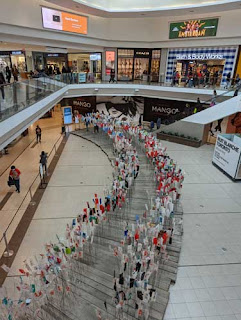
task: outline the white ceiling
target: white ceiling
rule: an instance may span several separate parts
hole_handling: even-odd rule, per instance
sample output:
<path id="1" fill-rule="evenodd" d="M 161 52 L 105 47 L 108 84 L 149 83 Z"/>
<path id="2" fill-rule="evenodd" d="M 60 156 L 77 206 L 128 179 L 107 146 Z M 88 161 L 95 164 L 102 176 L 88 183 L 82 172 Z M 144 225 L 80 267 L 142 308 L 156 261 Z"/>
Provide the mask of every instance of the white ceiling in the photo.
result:
<path id="1" fill-rule="evenodd" d="M 231 10 L 240 9 L 241 0 L 45 0 L 48 2 L 69 9 L 92 15 L 107 17 L 129 17 L 152 16 L 161 16 L 166 15 L 175 16 L 189 14 L 194 12 L 197 13 L 206 13 Z"/>

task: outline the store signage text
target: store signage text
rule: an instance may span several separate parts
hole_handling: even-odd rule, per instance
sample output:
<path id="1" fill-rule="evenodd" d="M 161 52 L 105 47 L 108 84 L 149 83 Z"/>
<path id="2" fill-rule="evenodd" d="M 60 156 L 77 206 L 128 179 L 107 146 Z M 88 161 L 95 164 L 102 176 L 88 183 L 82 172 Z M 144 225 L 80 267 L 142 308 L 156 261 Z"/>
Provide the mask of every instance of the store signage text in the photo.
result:
<path id="1" fill-rule="evenodd" d="M 229 143 L 226 139 L 222 139 L 221 137 L 218 137 L 217 142 L 217 146 L 229 153 L 230 153 L 231 149 L 232 150 L 238 153 L 240 152 L 239 149 L 240 148 L 236 146 L 230 142 Z"/>
<path id="2" fill-rule="evenodd" d="M 12 51 L 12 53 L 11 51 L 12 55 L 21 55 L 22 53 L 22 51 Z"/>
<path id="3" fill-rule="evenodd" d="M 208 53 L 198 54 L 192 53 L 194 54 L 177 54 L 176 56 L 176 60 L 220 60 L 224 59 L 224 55 L 222 54 L 216 54 Z"/>
<path id="4" fill-rule="evenodd" d="M 154 112 L 163 113 L 168 115 L 173 114 L 173 115 L 176 114 L 180 112 L 178 108 L 169 108 L 154 106 L 152 106 L 152 111 Z"/>
<path id="5" fill-rule="evenodd" d="M 136 55 L 149 56 L 150 52 L 144 51 L 138 51 L 134 54 Z"/>
<path id="6" fill-rule="evenodd" d="M 75 101 L 77 100 L 73 101 L 73 106 L 78 106 L 86 108 L 91 108 L 92 106 L 90 105 L 92 104 L 84 101 Z"/>

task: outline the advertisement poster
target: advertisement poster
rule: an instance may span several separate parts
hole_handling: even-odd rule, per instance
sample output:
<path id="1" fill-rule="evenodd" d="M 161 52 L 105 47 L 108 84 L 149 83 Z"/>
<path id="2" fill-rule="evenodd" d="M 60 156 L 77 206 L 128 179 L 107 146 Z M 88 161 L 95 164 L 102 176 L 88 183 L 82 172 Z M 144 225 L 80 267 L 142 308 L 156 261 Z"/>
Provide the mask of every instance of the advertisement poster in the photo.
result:
<path id="1" fill-rule="evenodd" d="M 72 122 L 72 110 L 71 106 L 66 106 L 68 107 L 64 107 L 63 110 L 63 114 L 64 124 L 71 124 Z"/>
<path id="2" fill-rule="evenodd" d="M 61 101 L 61 105 L 64 107 L 65 106 L 71 106 L 73 111 L 74 116 L 78 115 L 79 114 L 85 115 L 86 113 L 95 112 L 96 110 L 96 96 L 85 96 L 81 97 L 65 98 Z"/>
<path id="3" fill-rule="evenodd" d="M 78 76 L 79 76 L 78 83 L 85 83 L 86 81 L 86 73 L 82 72 L 83 73 L 79 73 Z"/>
<path id="4" fill-rule="evenodd" d="M 64 31 L 77 33 L 82 34 L 87 34 L 88 19 L 86 17 L 70 13 L 57 10 L 48 8 L 42 7 L 42 13 L 43 27 L 45 28 Z"/>
<path id="5" fill-rule="evenodd" d="M 144 111 L 144 98 L 142 97 L 118 96 L 98 96 L 96 102 L 96 110 L 102 113 L 111 115 L 113 118 L 117 118 L 121 120 L 131 120 L 138 123 L 140 115 L 142 115 Z"/>
<path id="6" fill-rule="evenodd" d="M 161 118 L 163 124 L 170 124 L 176 121 L 193 114 L 196 103 L 194 102 L 189 102 L 172 100 L 144 97 L 144 121 L 152 121 L 156 122 L 158 118 Z"/>
<path id="7" fill-rule="evenodd" d="M 241 134 L 241 113 L 239 112 L 237 113 L 210 123 L 208 142 L 211 143 L 215 144 L 218 134 L 224 134 L 222 133 L 231 134 L 237 133 Z"/>
<path id="8" fill-rule="evenodd" d="M 239 146 L 228 139 L 221 135 L 218 135 L 216 142 L 213 158 L 213 163 L 214 163 L 228 174 L 233 178 L 235 178 L 238 164 L 239 163 L 240 153 L 241 148 Z"/>
<path id="9" fill-rule="evenodd" d="M 183 21 L 181 22 L 176 22 L 170 23 L 169 38 L 170 39 L 186 38 L 195 37 L 205 37 L 216 36 L 218 24 L 218 18 L 215 18 L 211 19 L 204 19 Z"/>
<path id="10" fill-rule="evenodd" d="M 107 51 L 105 52 L 106 64 L 106 75 L 110 75 L 111 71 L 111 69 L 115 69 L 115 51 Z"/>

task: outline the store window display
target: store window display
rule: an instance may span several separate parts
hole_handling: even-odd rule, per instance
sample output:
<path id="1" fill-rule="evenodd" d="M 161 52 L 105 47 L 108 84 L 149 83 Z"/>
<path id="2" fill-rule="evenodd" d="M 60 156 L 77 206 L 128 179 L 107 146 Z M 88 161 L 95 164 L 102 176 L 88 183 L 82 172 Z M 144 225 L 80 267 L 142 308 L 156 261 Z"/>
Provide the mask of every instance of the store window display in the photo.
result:
<path id="1" fill-rule="evenodd" d="M 68 59 L 69 67 L 71 68 L 72 72 L 76 72 L 79 73 L 84 72 L 87 74 L 92 75 L 96 79 L 101 79 L 102 66 L 101 65 L 102 58 L 101 53 L 74 53 L 72 54 L 68 54 Z"/>
<path id="2" fill-rule="evenodd" d="M 13 50 L 11 56 L 10 54 L 12 66 L 16 66 L 16 67 L 20 73 L 26 71 L 26 59 L 25 54 L 24 54 L 20 51 L 16 51 L 15 53 Z"/>
<path id="3" fill-rule="evenodd" d="M 133 68 L 134 60 L 133 62 L 134 56 L 134 50 L 130 49 L 119 49 L 118 52 L 118 80 L 127 81 L 132 81 L 133 79 Z"/>
<path id="4" fill-rule="evenodd" d="M 125 81 L 131 81 L 135 80 L 144 81 L 149 81 L 158 82 L 159 78 L 160 66 L 160 59 L 161 53 L 160 49 L 153 50 L 149 49 L 118 49 L 118 80 Z"/>

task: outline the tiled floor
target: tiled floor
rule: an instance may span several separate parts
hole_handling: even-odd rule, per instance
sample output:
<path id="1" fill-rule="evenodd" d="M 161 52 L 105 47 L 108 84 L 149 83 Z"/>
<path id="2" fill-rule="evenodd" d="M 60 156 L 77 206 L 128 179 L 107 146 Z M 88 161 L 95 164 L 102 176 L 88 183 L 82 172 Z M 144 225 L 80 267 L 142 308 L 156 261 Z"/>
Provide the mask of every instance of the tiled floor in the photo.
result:
<path id="1" fill-rule="evenodd" d="M 71 135 L 69 138 L 54 172 L 27 232 L 10 271 L 9 276 L 18 275 L 18 269 L 22 267 L 23 261 L 44 251 L 44 246 L 47 242 L 56 241 L 56 234 L 62 237 L 65 231 L 67 223 L 71 223 L 71 219 L 76 217 L 86 205 L 86 201 L 91 203 L 95 193 L 102 197 L 104 188 L 110 184 L 112 176 L 112 168 L 108 159 L 98 147 L 82 138 Z M 8 277 L 4 285 L 13 284 Z M 66 159 L 69 159 L 70 165 L 67 164 Z"/>
<path id="2" fill-rule="evenodd" d="M 165 320 L 171 319 L 194 320 L 241 320 L 241 234 L 240 230 L 241 222 L 241 184 L 233 182 L 211 164 L 213 146 L 207 144 L 198 149 L 166 142 L 169 153 L 185 171 L 185 181 L 183 189 L 182 201 L 184 212 L 184 234 L 181 255 L 179 263 L 177 282 L 171 289 L 170 300 L 165 316 Z M 109 162 L 100 150 L 94 145 L 75 136 L 71 136 L 68 141 L 54 173 L 47 188 L 21 246 L 11 270 L 10 275 L 14 276 L 24 260 L 28 257 L 41 252 L 46 241 L 54 240 L 57 234 L 63 234 L 67 223 L 71 221 L 85 205 L 85 201 L 92 201 L 93 193 L 102 194 L 104 188 L 109 182 L 111 178 L 111 170 Z M 6 285 L 11 286 L 14 277 L 6 279 Z M 11 204 L 6 204 L 9 212 L 13 209 Z"/>
<path id="3" fill-rule="evenodd" d="M 241 183 L 234 183 L 211 164 L 213 150 L 213 146 L 206 145 L 198 149 L 191 148 L 166 142 L 170 154 L 186 172 L 185 181 L 183 189 L 182 201 L 184 212 L 184 234 L 181 255 L 179 263 L 177 282 L 171 289 L 170 300 L 165 316 L 165 320 L 169 319 L 196 320 L 241 320 L 241 250 L 240 246 L 241 238 L 240 228 L 241 224 L 241 202 L 240 197 Z"/>
<path id="4" fill-rule="evenodd" d="M 20 206 L 20 209 L 10 228 L 7 233 L 8 240 L 10 239 L 20 219 L 30 200 L 30 196 L 28 192 L 29 188 L 39 173 L 39 156 L 42 150 L 49 153 L 58 139 L 61 137 L 61 127 L 62 119 L 60 110 L 56 110 L 53 118 L 41 119 L 29 128 L 29 135 L 23 138 L 19 141 L 11 148 L 9 148 L 9 155 L 5 155 L 0 158 L 0 166 L 1 170 L 0 175 L 0 203 L 9 191 L 13 191 L 13 193 L 0 212 L 0 240 L 2 237 L 2 232 L 5 231 L 9 223 Z M 21 172 L 20 182 L 21 186 L 21 193 L 17 194 L 14 187 L 9 188 L 7 183 L 10 167 L 13 163 Z M 39 124 L 42 129 L 42 142 L 38 144 L 33 148 L 31 148 L 35 142 L 35 130 L 36 124 Z M 39 184 L 40 179 L 38 178 L 31 189 L 33 195 Z M 0 244 L 0 255 L 2 255 L 4 248 L 4 244 L 3 240 Z M 26 199 L 21 206 L 22 201 L 26 196 Z"/>

